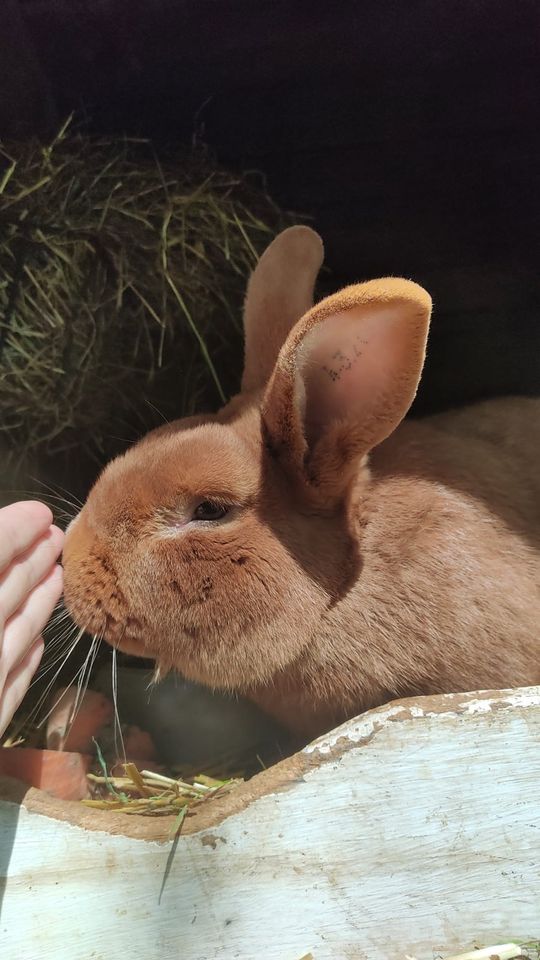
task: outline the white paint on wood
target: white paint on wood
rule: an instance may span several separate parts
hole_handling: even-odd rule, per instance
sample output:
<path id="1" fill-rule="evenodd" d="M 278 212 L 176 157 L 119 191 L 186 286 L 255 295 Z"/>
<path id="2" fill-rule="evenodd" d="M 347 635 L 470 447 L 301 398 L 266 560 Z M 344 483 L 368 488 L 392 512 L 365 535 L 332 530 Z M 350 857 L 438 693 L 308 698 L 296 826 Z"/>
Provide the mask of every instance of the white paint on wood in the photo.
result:
<path id="1" fill-rule="evenodd" d="M 5 960 L 107 960 L 113 956 L 170 960 L 297 960 L 311 950 L 314 960 L 403 960 L 407 954 L 421 960 L 458 953 L 475 946 L 540 936 L 540 689 L 465 698 L 457 709 L 456 698 L 433 698 L 387 707 L 350 722 L 306 749 L 309 756 L 320 755 L 320 761 L 284 790 L 263 796 L 210 830 L 182 837 L 176 846 L 87 831 L 0 800 L 0 864 L 7 865 L 7 882 L 0 914 L 0 956 Z"/>
<path id="2" fill-rule="evenodd" d="M 323 755 L 329 754 L 343 738 L 353 743 L 358 743 L 371 737 L 379 725 L 399 715 L 404 711 L 401 705 L 384 707 L 382 710 L 369 712 L 336 728 L 331 732 L 320 737 L 304 748 L 305 754 L 316 753 Z M 415 716 L 424 716 L 424 711 L 415 714 Z M 420 708 L 412 708 L 417 710 Z"/>

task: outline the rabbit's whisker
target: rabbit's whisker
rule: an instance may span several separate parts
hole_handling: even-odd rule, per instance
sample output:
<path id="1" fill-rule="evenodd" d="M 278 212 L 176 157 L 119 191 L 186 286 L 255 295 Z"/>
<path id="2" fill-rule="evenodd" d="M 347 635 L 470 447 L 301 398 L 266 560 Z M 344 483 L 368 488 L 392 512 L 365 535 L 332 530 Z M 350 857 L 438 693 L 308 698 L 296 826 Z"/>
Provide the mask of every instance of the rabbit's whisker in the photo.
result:
<path id="1" fill-rule="evenodd" d="M 124 762 L 126 762 L 126 754 L 125 747 L 119 715 L 117 690 L 118 684 L 117 653 L 117 648 L 112 646 L 112 660 L 111 671 L 112 691 L 115 720 L 114 728 L 115 746 L 117 757 L 119 753 L 118 747 L 117 734 L 120 740 Z"/>

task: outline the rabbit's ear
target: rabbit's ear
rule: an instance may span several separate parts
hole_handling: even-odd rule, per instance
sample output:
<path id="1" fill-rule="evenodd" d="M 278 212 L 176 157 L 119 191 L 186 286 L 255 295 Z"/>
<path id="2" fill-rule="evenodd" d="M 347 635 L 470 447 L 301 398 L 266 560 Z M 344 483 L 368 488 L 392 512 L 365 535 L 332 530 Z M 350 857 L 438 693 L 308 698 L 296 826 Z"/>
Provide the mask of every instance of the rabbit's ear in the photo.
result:
<path id="1" fill-rule="evenodd" d="M 343 495 L 362 458 L 392 432 L 407 412 L 415 395 L 423 366 L 431 309 L 431 298 L 423 288 L 408 280 L 388 278 L 349 287 L 321 302 L 306 314 L 291 332 L 280 353 L 263 401 L 263 418 L 269 447 L 288 470 L 293 472 L 314 499 L 330 505 Z"/>
<path id="2" fill-rule="evenodd" d="M 312 305 L 315 282 L 323 260 L 323 244 L 317 233 L 305 226 L 294 226 L 280 233 L 263 253 L 249 281 L 244 310 L 245 346 L 245 358 L 242 391 L 248 391 L 262 387 L 267 383 L 276 362 L 279 351 L 291 329 Z"/>

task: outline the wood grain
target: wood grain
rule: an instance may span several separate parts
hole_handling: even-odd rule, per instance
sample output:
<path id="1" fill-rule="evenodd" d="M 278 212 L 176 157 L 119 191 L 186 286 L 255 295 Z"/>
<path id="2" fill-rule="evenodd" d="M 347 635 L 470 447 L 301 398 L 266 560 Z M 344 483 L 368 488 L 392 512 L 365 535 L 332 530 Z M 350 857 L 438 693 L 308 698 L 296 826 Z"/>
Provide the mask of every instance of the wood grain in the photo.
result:
<path id="1" fill-rule="evenodd" d="M 39 957 L 43 960 L 97 960 L 117 954 L 191 960 L 250 960 L 259 952 L 268 960 L 294 960 L 311 950 L 314 960 L 403 960 L 406 954 L 427 960 L 479 945 L 538 936 L 540 889 L 538 866 L 540 782 L 540 689 L 427 698 L 392 704 L 345 724 L 278 767 L 261 792 L 254 778 L 251 796 L 212 826 L 181 837 L 177 844 L 90 831 L 0 799 L 0 874 L 6 877 L 0 924 L 1 957 Z"/>

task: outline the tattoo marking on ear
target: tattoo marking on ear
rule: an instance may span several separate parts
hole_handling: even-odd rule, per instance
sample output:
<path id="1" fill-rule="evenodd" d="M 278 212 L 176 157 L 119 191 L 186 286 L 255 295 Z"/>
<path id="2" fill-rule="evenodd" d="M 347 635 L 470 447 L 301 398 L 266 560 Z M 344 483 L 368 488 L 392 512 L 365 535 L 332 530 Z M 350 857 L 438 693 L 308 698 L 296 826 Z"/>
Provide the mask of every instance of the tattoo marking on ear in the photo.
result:
<path id="1" fill-rule="evenodd" d="M 339 348 L 332 354 L 330 359 L 341 364 L 339 367 L 331 367 L 325 364 L 322 369 L 334 383 L 340 379 L 343 372 L 350 370 L 358 358 L 362 355 L 363 351 L 358 348 L 357 343 L 367 345 L 368 341 L 363 339 L 359 336 L 357 336 L 352 346 L 354 353 L 354 357 L 350 357 Z"/>

